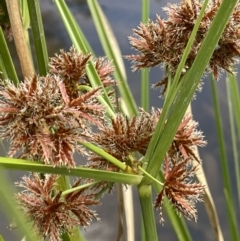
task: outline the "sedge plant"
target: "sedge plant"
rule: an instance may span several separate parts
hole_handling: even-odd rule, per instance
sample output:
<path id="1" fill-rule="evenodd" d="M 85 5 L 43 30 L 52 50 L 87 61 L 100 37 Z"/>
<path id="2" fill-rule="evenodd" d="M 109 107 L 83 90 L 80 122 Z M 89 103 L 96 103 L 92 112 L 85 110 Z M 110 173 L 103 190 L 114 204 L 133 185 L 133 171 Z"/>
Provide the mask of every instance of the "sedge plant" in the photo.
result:
<path id="1" fill-rule="evenodd" d="M 131 61 L 133 71 L 142 70 L 142 107 L 137 107 L 127 81 L 117 43 L 110 29 L 109 24 L 97 1 L 87 1 L 106 56 L 102 57 L 95 56 L 87 40 L 65 2 L 58 0 L 53 1 L 61 17 L 72 42 L 72 46 L 68 49 L 59 51 L 55 56 L 48 57 L 41 16 L 40 1 L 36 0 L 19 1 L 15 0 L 1 1 L 0 58 L 1 79 L 0 88 L 0 139 L 9 141 L 8 156 L 0 158 L 1 171 L 6 169 L 26 171 L 26 175 L 16 183 L 15 202 L 11 198 L 5 184 L 0 186 L 1 196 L 8 215 L 16 215 L 16 227 L 21 230 L 20 235 L 25 235 L 26 240 L 75 241 L 85 240 L 80 228 L 86 229 L 92 222 L 101 220 L 94 208 L 101 204 L 101 196 L 114 192 L 114 186 L 118 185 L 119 194 L 127 186 L 137 186 L 142 218 L 142 240 L 158 241 L 157 225 L 164 225 L 165 215 L 169 218 L 178 240 L 193 240 L 185 223 L 185 219 L 197 221 L 196 203 L 204 201 L 217 240 L 223 240 L 222 232 L 201 163 L 203 161 L 195 150 L 208 144 L 191 113 L 187 111 L 192 100 L 202 88 L 203 76 L 210 74 L 216 83 L 222 70 L 229 74 L 228 92 L 235 91 L 233 97 L 229 94 L 229 104 L 233 103 L 237 111 L 235 117 L 230 109 L 230 115 L 233 128 L 235 127 L 234 121 L 239 120 L 239 94 L 234 87 L 234 67 L 240 55 L 240 6 L 237 0 L 215 0 L 211 1 L 183 0 L 177 4 L 169 4 L 163 9 L 167 14 L 167 19 L 162 19 L 158 12 L 155 20 L 148 19 L 148 1 L 143 1 L 143 21 L 133 31 L 133 35 L 129 37 L 130 44 L 137 53 L 123 57 Z M 228 207 L 228 218 L 231 236 L 231 240 L 239 240 L 231 187 L 220 124 L 220 113 L 216 112 L 219 129 L 219 142 L 222 148 L 222 164 L 225 195 Z M 165 100 L 162 108 L 149 107 L 149 89 L 148 70 L 156 66 L 163 66 L 166 74 L 152 87 L 160 89 L 160 96 Z M 23 77 L 18 76 L 6 43 L 12 38 L 15 42 Z M 34 67 L 27 28 L 31 27 L 37 63 Z M 84 156 L 86 160 L 84 165 L 79 166 L 74 157 L 74 152 Z M 233 145 L 235 154 L 236 176 L 239 181 L 239 170 L 237 158 L 237 147 Z M 238 135 L 233 135 L 233 141 L 239 138 L 239 121 L 236 126 Z M 123 240 L 121 222 L 118 240 Z M 158 224 L 154 215 L 155 210 L 158 214 Z M 75 177 L 73 183 L 69 176 Z M 152 200 L 153 192 L 157 198 Z"/>

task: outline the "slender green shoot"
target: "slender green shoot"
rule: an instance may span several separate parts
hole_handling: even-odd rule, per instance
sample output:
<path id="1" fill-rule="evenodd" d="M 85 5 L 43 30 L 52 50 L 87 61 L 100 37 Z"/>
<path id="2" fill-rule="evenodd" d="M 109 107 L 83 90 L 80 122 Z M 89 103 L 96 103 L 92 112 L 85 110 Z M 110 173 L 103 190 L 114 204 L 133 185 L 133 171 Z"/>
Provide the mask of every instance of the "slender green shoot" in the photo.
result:
<path id="1" fill-rule="evenodd" d="M 39 74 L 42 76 L 46 75 L 48 71 L 48 56 L 46 43 L 43 26 L 41 15 L 40 5 L 38 0 L 27 0 L 27 1 L 29 12 L 31 23 L 31 27 L 36 54 L 37 61 L 38 65 Z"/>
<path id="2" fill-rule="evenodd" d="M 90 187 L 100 182 L 101 181 L 94 181 L 96 182 L 91 182 L 83 185 L 72 188 L 69 189 L 62 192 L 61 196 L 64 196 L 70 193 L 77 191 L 79 191 L 88 187 Z"/>
<path id="3" fill-rule="evenodd" d="M 150 87 L 149 86 L 149 69 L 145 68 L 147 69 L 141 69 L 141 105 L 144 110 L 148 111 L 149 109 L 149 99 L 150 101 L 149 91 Z M 145 23 L 148 21 L 150 9 L 149 9 L 150 7 L 149 0 L 142 0 L 142 22 Z"/>
<path id="4" fill-rule="evenodd" d="M 238 236 L 238 228 L 237 222 L 238 224 L 236 217 L 231 213 L 232 211 L 231 209 L 234 207 L 233 196 L 231 188 L 231 183 L 230 179 L 228 163 L 224 138 L 223 127 L 221 117 L 220 108 L 218 100 L 216 86 L 216 82 L 214 78 L 211 79 L 212 94 L 214 106 L 216 125 L 218 140 L 220 155 L 220 160 L 222 172 L 222 174 L 224 186 L 227 191 L 229 199 L 228 202 L 232 201 L 231 202 L 231 205 L 227 205 L 228 216 L 228 220 L 230 229 L 231 236 L 231 240 L 235 241 Z"/>
<path id="5" fill-rule="evenodd" d="M 85 54 L 89 53 L 90 51 L 93 55 L 94 53 L 83 33 L 79 27 L 76 21 L 66 4 L 64 0 L 53 0 L 53 1 L 57 8 L 62 19 L 66 29 L 73 44 L 78 51 L 82 51 Z"/>
<path id="6" fill-rule="evenodd" d="M 11 57 L 10 54 L 7 44 L 5 40 L 5 38 L 1 26 L 0 29 L 0 43 L 1 49 L 0 47 L 0 52 L 5 68 L 8 78 L 16 85 L 18 85 L 19 82 L 15 68 Z"/>
<path id="7" fill-rule="evenodd" d="M 237 112 L 237 108 L 234 108 L 236 103 L 235 100 L 234 95 L 231 90 L 233 90 L 233 88 L 230 88 L 235 84 L 233 83 L 237 83 L 237 79 L 236 76 L 228 74 L 228 78 L 226 80 L 227 92 L 227 96 L 229 112 L 230 125 L 232 141 L 232 148 L 234 160 L 236 181 L 237 186 L 238 200 L 239 208 L 240 206 L 240 174 L 239 155 L 237 145 L 238 141 L 236 129 L 235 125 L 235 121 L 234 111 L 235 113 Z M 237 118 L 238 116 L 236 113 L 236 122 L 240 122 L 240 116 L 239 114 L 239 118 Z"/>

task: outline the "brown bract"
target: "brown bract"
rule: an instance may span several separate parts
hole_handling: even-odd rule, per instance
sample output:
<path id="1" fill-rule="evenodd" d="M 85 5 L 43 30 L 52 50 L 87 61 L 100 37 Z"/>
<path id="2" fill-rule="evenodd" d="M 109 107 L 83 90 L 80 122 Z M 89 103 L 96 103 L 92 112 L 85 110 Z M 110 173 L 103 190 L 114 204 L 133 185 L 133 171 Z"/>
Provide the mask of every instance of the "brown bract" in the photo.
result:
<path id="1" fill-rule="evenodd" d="M 25 212 L 30 221 L 32 221 L 35 229 L 39 236 L 44 238 L 48 237 L 50 241 L 60 241 L 63 233 L 67 232 L 71 234 L 70 231 L 77 226 L 88 226 L 92 220 L 92 218 L 97 218 L 96 213 L 87 207 L 94 205 L 99 205 L 99 201 L 94 198 L 94 194 L 89 194 L 85 192 L 85 190 L 76 191 L 68 194 L 62 198 L 62 192 L 54 190 L 58 176 L 56 175 L 45 175 L 42 180 L 37 174 L 35 174 L 29 177 L 23 177 L 23 181 L 17 183 L 17 186 L 24 188 L 23 192 L 17 194 L 16 197 L 21 207 Z M 72 187 L 78 186 L 79 182 L 78 180 Z"/>

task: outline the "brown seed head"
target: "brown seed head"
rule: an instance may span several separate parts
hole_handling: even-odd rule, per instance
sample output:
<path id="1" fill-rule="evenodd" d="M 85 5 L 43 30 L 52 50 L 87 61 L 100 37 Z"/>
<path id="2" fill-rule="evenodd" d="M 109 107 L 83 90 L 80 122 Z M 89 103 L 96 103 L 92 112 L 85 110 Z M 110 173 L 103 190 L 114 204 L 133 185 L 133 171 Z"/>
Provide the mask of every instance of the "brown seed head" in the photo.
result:
<path id="1" fill-rule="evenodd" d="M 197 220 L 197 211 L 195 207 L 195 203 L 202 200 L 201 196 L 204 194 L 205 187 L 201 184 L 193 182 L 191 180 L 195 174 L 197 167 L 192 165 L 192 160 L 180 158 L 177 156 L 170 158 L 166 157 L 164 165 L 164 185 L 162 190 L 157 197 L 154 204 L 155 209 L 160 209 L 160 221 L 163 225 L 164 221 L 162 214 L 162 210 L 163 200 L 165 195 L 179 214 L 183 214 L 187 219 L 192 219 Z"/>
<path id="2" fill-rule="evenodd" d="M 71 193 L 63 197 L 61 196 L 62 192 L 60 191 L 53 191 L 58 177 L 55 175 L 46 175 L 42 180 L 36 173 L 32 176 L 28 177 L 23 177 L 23 180 L 16 185 L 25 189 L 22 192 L 17 194 L 16 196 L 21 208 L 27 215 L 30 221 L 32 221 L 35 229 L 39 235 L 39 236 L 44 238 L 48 237 L 50 241 L 60 241 L 62 233 L 66 232 L 70 233 L 72 229 L 78 226 L 88 226 L 92 220 L 92 218 L 98 218 L 94 211 L 88 209 L 88 206 L 94 205 L 98 205 L 99 201 L 95 200 L 93 194 L 89 194 L 82 190 Z M 79 182 L 77 182 L 72 186 L 74 187 L 78 186 Z"/>
<path id="3" fill-rule="evenodd" d="M 47 164 L 74 166 L 75 164 L 72 155 L 75 150 L 85 154 L 84 150 L 79 146 L 78 142 L 83 140 L 87 137 L 90 123 L 99 124 L 101 119 L 103 107 L 95 103 L 95 99 L 97 94 L 97 89 L 85 94 L 81 94 L 77 99 L 70 100 L 64 84 L 60 78 L 56 76 L 48 76 L 44 77 L 35 77 L 31 79 L 27 79 L 17 87 L 13 85 L 10 81 L 6 81 L 6 84 L 0 86 L 0 135 L 1 139 L 10 138 L 10 148 L 9 155 L 12 156 L 21 150 L 24 158 L 44 161 Z"/>
<path id="4" fill-rule="evenodd" d="M 134 29 L 134 37 L 129 37 L 130 43 L 140 54 L 125 56 L 129 59 L 133 61 L 133 70 L 137 70 L 141 68 L 146 68 L 162 65 L 174 76 L 181 59 L 186 46 L 202 7 L 201 1 L 187 0 L 182 0 L 180 4 L 169 4 L 164 9 L 169 17 L 165 20 L 162 20 L 158 15 L 155 23 L 150 20 L 145 24 L 141 23 L 138 29 Z M 232 14 L 220 40 L 205 71 L 213 73 L 216 79 L 219 77 L 219 73 L 223 70 L 233 73 L 232 68 L 237 63 L 240 56 L 240 37 L 239 33 L 240 21 L 240 3 L 238 3 L 235 8 L 233 14 Z M 216 1 L 210 1 L 203 17 L 195 39 L 183 69 L 182 76 L 191 66 L 200 48 L 213 19 L 222 1 L 218 0 Z M 164 94 L 167 84 L 167 78 L 163 78 L 163 80 L 156 84 L 156 87 L 161 86 Z"/>

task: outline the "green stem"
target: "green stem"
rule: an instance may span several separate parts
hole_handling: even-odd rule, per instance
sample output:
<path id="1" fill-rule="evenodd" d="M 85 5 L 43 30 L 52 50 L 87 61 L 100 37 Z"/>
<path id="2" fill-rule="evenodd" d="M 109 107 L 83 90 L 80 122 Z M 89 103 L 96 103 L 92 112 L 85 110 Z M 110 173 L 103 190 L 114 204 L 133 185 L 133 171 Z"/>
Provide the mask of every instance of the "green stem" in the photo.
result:
<path id="1" fill-rule="evenodd" d="M 89 44 L 83 33 L 79 27 L 76 21 L 66 4 L 64 0 L 53 0 L 53 1 L 57 8 L 64 24 L 66 29 L 73 44 L 78 50 L 83 52 L 85 54 L 91 52 L 92 54 L 94 53 Z"/>
<path id="2" fill-rule="evenodd" d="M 134 99 L 127 82 L 125 73 L 122 60 L 119 56 L 118 51 L 118 45 L 116 40 L 113 34 L 110 26 L 100 6 L 99 5 L 98 1 L 87 0 L 88 5 L 91 12 L 92 16 L 94 22 L 103 48 L 108 58 L 112 60 L 115 67 L 115 71 L 114 75 L 115 79 L 119 82 L 118 87 L 120 91 L 122 98 L 122 109 L 131 116 L 135 115 L 139 112 Z"/>
<path id="3" fill-rule="evenodd" d="M 138 188 L 139 197 L 140 201 L 142 214 L 145 232 L 146 238 L 146 240 L 153 241 L 158 241 L 155 219 L 153 210 L 152 199 L 152 190 L 151 185 L 139 185 Z"/>
<path id="4" fill-rule="evenodd" d="M 62 175 L 57 179 L 58 185 L 59 186 L 58 188 L 63 191 L 64 195 L 66 195 L 66 194 L 71 192 L 72 191 L 68 192 L 70 191 L 68 190 L 72 190 L 70 182 L 70 178 L 66 176 Z M 74 234 L 72 235 L 68 233 L 64 233 L 62 236 L 63 241 L 82 241 L 81 236 L 82 238 L 82 234 L 80 234 L 80 230 L 79 228 L 75 228 L 71 230 L 71 234 L 72 233 Z"/>
<path id="5" fill-rule="evenodd" d="M 238 160 L 239 160 L 238 156 L 237 139 L 237 132 L 235 126 L 234 116 L 234 112 L 236 112 L 236 108 L 234 108 L 234 99 L 232 96 L 231 87 L 232 83 L 230 82 L 236 82 L 237 80 L 236 76 L 232 75 L 229 74 L 227 80 L 226 79 L 227 93 L 228 100 L 229 114 L 230 123 L 232 142 L 232 146 L 234 161 L 235 169 L 235 173 L 237 186 L 238 198 L 238 202 L 240 206 L 240 168 Z M 238 119 L 236 118 L 237 121 L 240 121 L 240 114 Z"/>
<path id="6" fill-rule="evenodd" d="M 230 177 L 229 172 L 228 163 L 225 144 L 224 140 L 223 128 L 221 118 L 220 109 L 218 100 L 215 80 L 212 77 L 211 81 L 212 93 L 214 105 L 215 114 L 216 122 L 217 134 L 218 138 L 217 138 L 219 146 L 220 152 L 220 161 L 221 165 L 224 188 L 225 188 L 228 195 L 228 203 L 231 203 L 231 205 L 227 205 L 229 226 L 230 226 L 231 240 L 239 240 L 238 237 L 238 227 L 236 218 L 233 211 L 232 210 L 234 206 L 233 197 L 231 187 Z"/>
<path id="7" fill-rule="evenodd" d="M 119 168 L 123 171 L 129 173 L 134 173 L 134 172 L 131 167 L 128 166 L 114 157 L 109 154 L 102 149 L 96 146 L 91 143 L 87 142 L 81 142 L 81 145 L 85 146 L 88 149 L 92 151 L 100 156 L 104 157 L 107 160 Z"/>
<path id="8" fill-rule="evenodd" d="M 148 111 L 149 109 L 149 69 L 141 69 L 141 105 L 144 110 Z M 145 23 L 148 21 L 149 15 L 149 0 L 142 0 L 142 22 Z"/>
<path id="9" fill-rule="evenodd" d="M 161 185 L 162 187 L 164 184 L 152 176 L 148 173 L 142 168 L 139 166 L 138 169 L 139 169 L 148 177 L 155 182 Z"/>
<path id="10" fill-rule="evenodd" d="M 88 187 L 90 187 L 102 181 L 94 181 L 96 182 L 91 182 L 83 185 L 68 189 L 62 192 L 61 196 L 64 196 L 70 193 L 84 189 Z"/>

